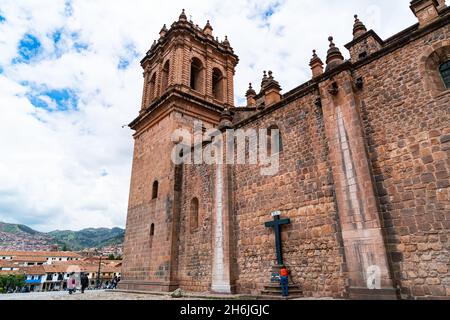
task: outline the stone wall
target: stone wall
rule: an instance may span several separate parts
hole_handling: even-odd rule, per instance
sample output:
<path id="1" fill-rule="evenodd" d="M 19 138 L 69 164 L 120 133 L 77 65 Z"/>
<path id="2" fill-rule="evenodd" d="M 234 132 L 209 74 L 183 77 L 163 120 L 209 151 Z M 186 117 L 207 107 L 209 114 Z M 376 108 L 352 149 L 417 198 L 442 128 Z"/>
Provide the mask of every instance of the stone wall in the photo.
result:
<path id="1" fill-rule="evenodd" d="M 383 43 L 372 37 L 351 47 L 352 61 L 340 61 L 327 69 L 331 72 L 319 76 L 284 96 L 283 100 L 262 110 L 248 108 L 235 112 L 234 124 L 241 129 L 268 129 L 275 124 L 281 131 L 283 149 L 280 155 L 280 171 L 273 176 L 261 175 L 261 165 L 207 166 L 174 166 L 170 160 L 173 145 L 169 137 L 178 128 L 192 129 L 194 119 L 203 119 L 206 128 L 216 127 L 220 121 L 219 110 L 201 102 L 214 101 L 206 93 L 213 89 L 207 80 L 203 92 L 193 92 L 187 87 L 192 54 L 182 42 L 167 47 L 172 57 L 171 82 L 179 87 L 173 94 L 178 99 L 175 107 L 169 94 L 155 110 L 143 110 L 133 126 L 137 130 L 125 244 L 122 287 L 128 289 L 168 290 L 175 286 L 191 291 L 210 291 L 212 286 L 223 290 L 234 289 L 241 294 L 258 294 L 269 281 L 276 260 L 273 230 L 265 228 L 264 223 L 272 219 L 269 213 L 280 209 L 283 218 L 291 218 L 291 224 L 282 228 L 284 258 L 292 273 L 291 280 L 301 286 L 306 296 L 323 297 L 346 297 L 354 289 L 365 289 L 369 266 L 379 265 L 383 274 L 382 289 L 399 288 L 403 298 L 448 298 L 450 294 L 450 213 L 449 146 L 450 140 L 449 115 L 450 93 L 440 82 L 436 66 L 448 60 L 450 49 L 450 29 L 447 15 L 435 31 L 428 32 L 426 26 L 410 28 Z M 222 54 L 215 54 L 211 61 L 203 61 L 208 69 L 229 65 L 234 67 L 223 68 L 225 101 L 231 105 L 233 98 L 232 77 L 235 63 L 228 64 Z M 194 198 L 199 200 L 198 228 L 191 228 L 191 205 Z M 159 183 L 158 199 L 152 199 L 152 184 L 156 179 Z M 358 54 L 366 49 L 369 56 L 366 60 Z M 152 223 L 156 226 L 154 236 L 150 236 Z M 204 52 L 200 47 L 194 53 Z"/>
<path id="2" fill-rule="evenodd" d="M 173 131 L 173 120 L 170 116 L 164 118 L 156 125 L 144 130 L 136 138 L 131 183 L 131 189 L 124 250 L 125 259 L 123 266 L 123 278 L 127 281 L 138 281 L 146 283 L 151 287 L 152 283 L 168 281 L 169 277 L 170 251 L 170 225 L 166 223 L 172 215 L 173 203 L 173 177 L 169 174 L 172 170 L 172 164 L 169 157 L 171 149 L 170 138 Z M 154 181 L 159 181 L 158 199 L 152 199 L 152 189 Z M 150 236 L 150 228 L 153 223 L 155 227 L 153 239 Z"/>
<path id="3" fill-rule="evenodd" d="M 202 292 L 209 291 L 211 287 L 212 255 L 212 216 L 214 208 L 213 202 L 214 186 L 214 171 L 212 167 L 207 165 L 186 165 L 183 169 L 183 190 L 189 190 L 188 192 L 184 192 L 182 198 L 182 207 L 180 219 L 178 273 L 178 277 L 180 285 L 183 290 Z M 191 226 L 191 203 L 194 198 L 199 199 L 198 227 L 194 229 Z"/>
<path id="4" fill-rule="evenodd" d="M 394 52 L 358 69 L 356 73 L 364 78 L 365 87 L 361 95 L 362 105 L 361 111 L 365 127 L 365 134 L 385 228 L 387 245 L 396 283 L 400 287 L 404 297 L 417 297 L 432 296 L 437 297 L 450 296 L 450 250 L 449 155 L 449 119 L 450 91 L 442 91 L 438 93 L 429 89 L 425 72 L 438 72 L 426 69 L 424 62 L 429 54 L 443 46 L 443 42 L 450 37 L 450 28 L 448 24 L 439 30 L 398 49 Z"/>
<path id="5" fill-rule="evenodd" d="M 265 228 L 264 223 L 272 219 L 270 213 L 276 210 L 282 210 L 282 216 L 291 219 L 291 225 L 283 227 L 282 237 L 285 262 L 292 271 L 292 281 L 302 286 L 306 296 L 342 296 L 345 284 L 343 265 L 343 255 L 337 218 L 333 189 L 333 181 L 329 163 L 328 154 L 321 111 L 315 104 L 315 96 L 310 94 L 247 125 L 243 129 L 258 128 L 268 128 L 273 125 L 277 125 L 281 131 L 283 148 L 280 158 L 281 164 L 279 173 L 274 176 L 261 176 L 259 166 L 243 165 L 236 165 L 234 181 L 237 249 L 237 265 L 238 273 L 237 288 L 240 293 L 259 293 L 263 285 L 269 283 L 272 270 L 271 266 L 276 263 L 275 247 L 273 231 Z"/>

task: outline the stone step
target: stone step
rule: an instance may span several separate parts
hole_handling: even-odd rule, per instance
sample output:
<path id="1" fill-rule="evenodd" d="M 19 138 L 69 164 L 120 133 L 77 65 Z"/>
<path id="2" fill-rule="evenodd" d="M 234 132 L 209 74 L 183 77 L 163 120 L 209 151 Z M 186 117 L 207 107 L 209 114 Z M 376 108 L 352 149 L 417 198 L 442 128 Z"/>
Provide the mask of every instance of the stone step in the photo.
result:
<path id="1" fill-rule="evenodd" d="M 281 288 L 264 288 L 264 291 L 272 292 L 276 292 L 276 293 L 280 292 L 281 294 L 282 290 Z M 303 292 L 302 291 L 300 288 L 296 287 L 289 287 L 289 291 L 299 291 Z"/>
<path id="2" fill-rule="evenodd" d="M 261 290 L 261 295 L 265 296 L 269 296 L 273 295 L 278 296 L 282 296 L 282 292 L 277 292 L 267 291 L 263 290 L 262 292 Z M 303 291 L 299 290 L 290 290 L 289 292 L 289 296 L 294 295 L 298 295 L 303 296 Z"/>
<path id="3" fill-rule="evenodd" d="M 280 284 L 278 283 L 269 283 L 264 286 L 264 290 L 261 291 L 261 296 L 263 299 L 286 300 L 292 299 L 303 298 L 304 297 L 303 290 L 298 285 L 294 284 L 289 284 L 289 297 L 285 298 L 286 297 L 282 297 L 282 288 Z"/>
<path id="4" fill-rule="evenodd" d="M 274 292 L 280 292 L 281 294 L 282 290 L 281 288 L 264 288 L 263 291 Z M 303 292 L 303 290 L 301 288 L 297 287 L 288 287 L 289 291 L 299 291 Z"/>
<path id="5" fill-rule="evenodd" d="M 275 287 L 264 286 L 264 291 L 275 292 L 282 292 L 282 290 L 281 286 Z M 302 291 L 300 287 L 298 286 L 289 286 L 289 291 Z"/>
<path id="6" fill-rule="evenodd" d="M 282 295 L 282 290 L 281 285 L 277 284 L 269 284 L 265 286 L 264 285 L 264 290 L 262 290 L 261 295 L 265 297 L 271 296 L 276 297 L 281 297 Z M 294 284 L 289 286 L 289 298 L 294 297 L 299 298 L 303 297 L 303 291 L 298 285 L 294 285 Z"/>
<path id="7" fill-rule="evenodd" d="M 261 295 L 257 297 L 257 300 L 289 300 L 305 298 L 303 294 L 289 295 L 289 297 L 282 297 L 281 293 L 280 295 Z"/>
<path id="8" fill-rule="evenodd" d="M 272 283 L 274 284 L 270 284 L 263 286 L 268 288 L 270 287 L 271 288 L 281 288 L 281 285 L 277 283 Z M 289 287 L 300 287 L 297 285 L 293 284 L 289 284 Z"/>

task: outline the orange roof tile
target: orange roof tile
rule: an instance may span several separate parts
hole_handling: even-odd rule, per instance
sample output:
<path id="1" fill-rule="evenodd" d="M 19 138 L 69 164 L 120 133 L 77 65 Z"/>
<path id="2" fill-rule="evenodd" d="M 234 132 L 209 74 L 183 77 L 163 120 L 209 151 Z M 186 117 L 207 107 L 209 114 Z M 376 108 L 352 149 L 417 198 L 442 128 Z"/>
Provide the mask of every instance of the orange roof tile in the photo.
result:
<path id="1" fill-rule="evenodd" d="M 45 257 L 35 256 L 17 256 L 13 257 L 12 261 L 17 262 L 47 262 L 47 260 Z"/>
<path id="2" fill-rule="evenodd" d="M 0 271 L 0 275 L 20 275 L 24 273 L 19 270 L 9 271 L 2 271 L 4 270 Z"/>
<path id="3" fill-rule="evenodd" d="M 82 256 L 77 253 L 73 252 L 65 252 L 57 251 L 59 252 L 45 251 L 0 251 L 0 256 L 10 256 L 14 257 L 23 256 L 30 256 L 51 257 L 63 257 L 78 258 L 82 258 L 80 257 Z"/>
<path id="4" fill-rule="evenodd" d="M 20 270 L 21 272 L 26 274 L 29 275 L 44 275 L 46 274 L 45 270 L 43 266 L 32 266 L 28 267 L 21 267 Z"/>
<path id="5" fill-rule="evenodd" d="M 18 267 L 18 264 L 15 263 L 10 260 L 4 261 L 6 260 L 0 260 L 0 268 L 3 267 L 9 268 L 12 267 Z"/>

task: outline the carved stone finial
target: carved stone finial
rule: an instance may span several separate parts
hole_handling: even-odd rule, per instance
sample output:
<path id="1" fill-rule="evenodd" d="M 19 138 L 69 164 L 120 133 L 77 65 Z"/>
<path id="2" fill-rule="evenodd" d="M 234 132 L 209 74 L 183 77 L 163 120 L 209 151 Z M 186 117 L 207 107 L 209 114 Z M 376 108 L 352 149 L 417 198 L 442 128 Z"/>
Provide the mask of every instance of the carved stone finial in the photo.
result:
<path id="1" fill-rule="evenodd" d="M 255 90 L 253 89 L 252 84 L 253 83 L 249 83 L 249 88 L 246 93 L 247 103 L 247 107 L 252 107 L 256 105 L 255 96 L 257 95 Z"/>
<path id="2" fill-rule="evenodd" d="M 187 17 L 185 13 L 185 9 L 182 9 L 182 12 L 180 16 L 179 15 L 179 20 L 182 21 L 187 21 Z"/>
<path id="3" fill-rule="evenodd" d="M 327 66 L 327 70 L 331 69 L 343 63 L 344 59 L 344 58 L 338 47 L 337 48 L 334 42 L 333 41 L 334 39 L 331 35 L 328 39 L 330 43 L 330 47 L 327 54 L 327 62 L 326 60 Z"/>
<path id="4" fill-rule="evenodd" d="M 323 63 L 322 61 L 317 54 L 317 52 L 314 48 L 313 53 L 313 55 L 309 65 L 310 65 L 312 71 L 313 77 L 323 74 Z"/>
<path id="5" fill-rule="evenodd" d="M 252 86 L 252 83 L 249 83 L 249 88 L 246 93 L 246 95 L 247 97 L 252 96 L 256 96 L 256 93 Z"/>
<path id="6" fill-rule="evenodd" d="M 263 76 L 261 84 L 261 90 L 263 90 L 268 82 L 267 72 L 265 71 L 263 71 Z"/>
<path id="7" fill-rule="evenodd" d="M 359 19 L 357 14 L 354 15 L 355 21 L 353 31 L 354 38 L 356 38 L 363 34 L 367 32 L 367 29 L 363 23 Z"/>
<path id="8" fill-rule="evenodd" d="M 213 29 L 210 23 L 210 20 L 207 20 L 207 22 L 204 28 L 203 27 L 203 32 L 207 35 L 212 37 L 213 35 Z"/>
<path id="9" fill-rule="evenodd" d="M 160 34 L 160 37 L 164 37 L 167 33 L 168 31 L 166 24 L 164 24 L 159 34 Z"/>
<path id="10" fill-rule="evenodd" d="M 225 106 L 225 107 L 221 113 L 220 118 L 219 129 L 223 129 L 232 128 L 233 126 L 232 122 L 233 120 L 233 115 L 229 107 L 227 106 Z"/>
<path id="11" fill-rule="evenodd" d="M 228 39 L 228 36 L 225 36 L 225 40 L 223 41 L 223 45 L 227 47 L 230 47 L 230 43 Z"/>
<path id="12" fill-rule="evenodd" d="M 328 40 L 330 43 L 329 47 L 332 48 L 336 47 L 335 46 L 334 41 L 333 43 L 334 38 L 331 36 L 329 36 Z"/>

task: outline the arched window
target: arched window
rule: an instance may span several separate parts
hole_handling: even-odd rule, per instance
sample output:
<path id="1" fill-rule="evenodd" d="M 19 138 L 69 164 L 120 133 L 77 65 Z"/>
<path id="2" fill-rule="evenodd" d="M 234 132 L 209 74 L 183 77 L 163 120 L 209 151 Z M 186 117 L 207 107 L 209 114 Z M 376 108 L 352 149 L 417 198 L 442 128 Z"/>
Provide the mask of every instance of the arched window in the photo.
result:
<path id="1" fill-rule="evenodd" d="M 162 72 L 161 92 L 162 94 L 167 90 L 169 83 L 170 65 L 170 63 L 171 62 L 167 61 L 164 66 Z"/>
<path id="2" fill-rule="evenodd" d="M 430 92 L 433 96 L 436 96 L 449 89 L 450 89 L 450 44 L 444 40 L 426 49 L 420 59 L 419 67 L 422 74 L 425 89 Z"/>
<path id="3" fill-rule="evenodd" d="M 191 67 L 191 78 L 190 85 L 191 89 L 198 91 L 201 91 L 203 84 L 203 66 L 201 61 L 197 58 L 193 58 L 192 60 Z"/>
<path id="4" fill-rule="evenodd" d="M 149 101 L 152 102 L 154 100 L 156 91 L 156 74 L 155 72 L 151 78 L 150 77 L 149 86 Z"/>
<path id="5" fill-rule="evenodd" d="M 152 247 L 153 241 L 155 230 L 155 226 L 152 222 L 150 229 L 150 248 Z"/>
<path id="6" fill-rule="evenodd" d="M 152 193 L 152 200 L 157 199 L 158 197 L 159 182 L 157 181 L 156 180 L 153 184 Z"/>
<path id="7" fill-rule="evenodd" d="M 219 100 L 223 100 L 223 77 L 222 73 L 219 69 L 215 68 L 213 70 L 212 81 L 212 85 L 213 95 L 215 99 Z"/>
<path id="8" fill-rule="evenodd" d="M 190 226 L 191 232 L 193 232 L 198 229 L 199 221 L 199 202 L 198 198 L 193 198 L 191 202 L 190 211 Z"/>
<path id="9" fill-rule="evenodd" d="M 267 142 L 268 148 L 267 147 L 268 155 L 271 156 L 275 155 L 283 151 L 283 146 L 281 133 L 278 127 L 279 126 L 274 125 L 268 128 L 267 138 Z"/>
<path id="10" fill-rule="evenodd" d="M 450 89 L 450 60 L 441 65 L 439 69 L 441 75 L 444 82 L 446 88 L 449 89 Z"/>

